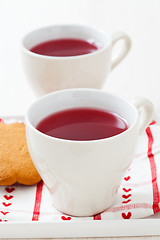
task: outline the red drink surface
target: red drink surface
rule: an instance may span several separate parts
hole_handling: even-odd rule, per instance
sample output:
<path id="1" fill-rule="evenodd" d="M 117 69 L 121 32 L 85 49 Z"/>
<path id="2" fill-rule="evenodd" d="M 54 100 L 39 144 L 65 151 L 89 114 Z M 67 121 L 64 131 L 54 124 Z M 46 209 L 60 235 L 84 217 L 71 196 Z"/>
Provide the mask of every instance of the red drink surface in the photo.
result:
<path id="1" fill-rule="evenodd" d="M 128 129 L 128 125 L 127 125 L 126 121 L 116 114 L 105 110 L 90 108 L 77 108 L 73 109 L 69 109 L 57 112 L 52 114 L 48 116 L 38 123 L 36 127 L 41 132 L 50 136 L 62 139 L 82 141 L 91 140 L 96 140 L 111 137 L 121 133 Z"/>
<path id="2" fill-rule="evenodd" d="M 57 40 L 52 40 L 40 43 L 41 44 L 36 45 L 30 49 L 30 51 L 41 55 L 52 56 L 61 57 L 74 56 L 88 54 L 98 50 L 98 47 L 93 43 L 80 39 L 55 39 Z"/>

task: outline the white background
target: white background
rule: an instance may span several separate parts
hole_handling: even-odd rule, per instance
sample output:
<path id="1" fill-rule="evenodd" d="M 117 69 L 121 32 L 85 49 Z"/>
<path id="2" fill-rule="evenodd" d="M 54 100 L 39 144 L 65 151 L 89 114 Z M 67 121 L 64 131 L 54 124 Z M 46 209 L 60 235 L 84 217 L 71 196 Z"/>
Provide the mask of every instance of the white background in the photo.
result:
<path id="1" fill-rule="evenodd" d="M 23 115 L 30 104 L 36 98 L 29 85 L 24 75 L 21 63 L 20 46 L 21 39 L 25 33 L 38 27 L 54 24 L 67 23 L 76 23 L 89 24 L 101 28 L 110 34 L 118 30 L 128 33 L 132 40 L 132 48 L 126 59 L 115 69 L 110 73 L 105 86 L 106 90 L 131 98 L 140 95 L 148 97 L 154 102 L 156 111 L 160 111 L 160 21 L 160 0 L 0 0 L 0 115 Z"/>

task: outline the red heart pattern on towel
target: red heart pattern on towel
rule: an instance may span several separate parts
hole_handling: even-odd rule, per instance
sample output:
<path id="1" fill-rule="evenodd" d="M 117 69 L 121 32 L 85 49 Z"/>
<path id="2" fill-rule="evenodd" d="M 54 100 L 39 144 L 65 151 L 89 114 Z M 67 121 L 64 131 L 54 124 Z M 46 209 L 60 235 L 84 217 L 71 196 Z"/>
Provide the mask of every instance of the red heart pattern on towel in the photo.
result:
<path id="1" fill-rule="evenodd" d="M 125 179 L 123 180 L 128 181 L 130 178 L 130 176 L 128 176 L 123 178 Z"/>
<path id="2" fill-rule="evenodd" d="M 131 191 L 131 188 L 128 189 L 124 188 L 123 187 L 123 191 L 127 192 Z"/>
<path id="3" fill-rule="evenodd" d="M 10 206 L 11 204 L 12 203 L 8 203 L 2 202 L 2 204 L 6 207 Z"/>
<path id="4" fill-rule="evenodd" d="M 71 217 L 67 217 L 63 216 L 60 218 L 63 220 L 71 220 Z"/>
<path id="5" fill-rule="evenodd" d="M 127 200 L 122 202 L 124 204 L 126 204 L 130 202 L 132 200 L 130 199 Z"/>
<path id="6" fill-rule="evenodd" d="M 6 192 L 10 193 L 14 191 L 16 189 L 12 187 L 12 188 L 7 187 L 5 188 Z"/>
<path id="7" fill-rule="evenodd" d="M 125 219 L 130 219 L 132 215 L 131 212 L 126 213 L 128 214 L 122 213 L 122 217 Z"/>
<path id="8" fill-rule="evenodd" d="M 0 211 L 0 213 L 3 213 L 1 214 L 5 215 L 10 212 L 6 212 Z"/>
<path id="9" fill-rule="evenodd" d="M 122 195 L 122 197 L 126 199 L 132 196 L 130 195 L 132 194 L 124 195 L 126 194 Z"/>
<path id="10" fill-rule="evenodd" d="M 13 196 L 11 194 L 10 196 L 4 195 L 4 198 L 7 200 L 9 200 L 13 198 Z"/>

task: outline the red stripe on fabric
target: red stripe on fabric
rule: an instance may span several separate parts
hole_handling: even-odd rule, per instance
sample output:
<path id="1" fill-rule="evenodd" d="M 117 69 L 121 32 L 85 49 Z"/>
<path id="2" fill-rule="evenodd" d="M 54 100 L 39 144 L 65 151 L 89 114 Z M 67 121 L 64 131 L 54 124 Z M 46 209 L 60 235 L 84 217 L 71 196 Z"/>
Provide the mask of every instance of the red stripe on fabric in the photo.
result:
<path id="1" fill-rule="evenodd" d="M 43 181 L 40 181 L 37 185 L 36 193 L 35 202 L 34 208 L 33 212 L 32 221 L 38 221 L 39 219 L 40 212 L 41 202 L 42 197 L 43 185 Z"/>
<path id="2" fill-rule="evenodd" d="M 141 157 L 145 155 L 146 155 L 146 151 L 145 151 L 143 152 L 142 152 L 138 154 L 135 155 L 135 158 Z M 157 146 L 156 144 L 154 147 L 154 150 L 159 150 L 160 146 L 159 142 Z"/>
<path id="3" fill-rule="evenodd" d="M 126 210 L 133 209 L 143 208 L 148 209 L 152 209 L 152 205 L 147 203 L 134 203 L 136 204 L 131 204 L 118 206 L 116 207 L 112 207 L 106 210 L 105 212 L 114 212 L 112 213 Z"/>
<path id="4" fill-rule="evenodd" d="M 148 125 L 152 125 L 156 124 L 156 121 L 154 120 Z"/>
<path id="5" fill-rule="evenodd" d="M 151 169 L 152 180 L 153 196 L 153 212 L 156 213 L 159 211 L 160 211 L 159 204 L 159 191 L 157 183 L 157 171 L 155 162 L 153 153 L 152 152 L 153 140 L 154 142 L 153 137 L 150 127 L 149 126 L 146 130 L 146 131 L 148 138 L 148 154 L 147 152 L 149 160 Z"/>
<path id="6" fill-rule="evenodd" d="M 93 218 L 95 220 L 101 220 L 101 214 L 96 214 L 98 215 L 94 215 Z"/>

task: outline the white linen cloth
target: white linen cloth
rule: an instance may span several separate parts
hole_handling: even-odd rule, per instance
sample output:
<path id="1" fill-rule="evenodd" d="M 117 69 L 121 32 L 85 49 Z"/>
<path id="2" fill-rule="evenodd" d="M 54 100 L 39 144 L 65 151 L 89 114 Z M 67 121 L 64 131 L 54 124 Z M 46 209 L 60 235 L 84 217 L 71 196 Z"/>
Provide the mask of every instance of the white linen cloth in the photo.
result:
<path id="1" fill-rule="evenodd" d="M 160 190 L 160 127 L 154 120 L 139 138 L 137 149 L 134 159 L 127 173 L 124 177 L 121 185 L 118 190 L 116 200 L 114 206 L 95 216 L 89 217 L 72 217 L 59 212 L 52 206 L 49 193 L 42 181 L 36 185 L 32 186 L 25 186 L 17 184 L 10 186 L 0 186 L 0 221 L 73 221 L 89 221 L 111 219 L 130 219 L 147 217 L 160 211 L 160 205 L 159 207 L 160 198 L 159 194 Z M 12 120 L 8 122 L 14 122 Z"/>

